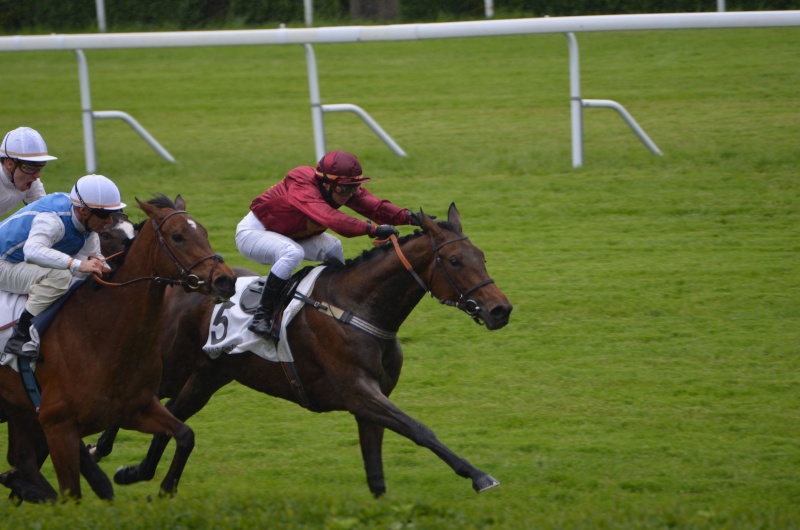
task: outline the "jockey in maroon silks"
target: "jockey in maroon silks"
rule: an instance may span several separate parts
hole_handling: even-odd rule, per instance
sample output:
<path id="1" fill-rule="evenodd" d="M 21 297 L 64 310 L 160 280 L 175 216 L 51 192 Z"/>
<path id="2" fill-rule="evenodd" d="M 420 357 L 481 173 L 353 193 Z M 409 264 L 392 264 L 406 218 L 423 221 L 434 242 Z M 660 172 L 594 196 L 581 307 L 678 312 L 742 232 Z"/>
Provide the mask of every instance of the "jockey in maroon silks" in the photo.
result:
<path id="1" fill-rule="evenodd" d="M 316 262 L 332 260 L 344 262 L 341 240 L 325 231 L 330 230 L 342 236 L 351 237 L 365 235 L 380 239 L 399 234 L 394 225 L 419 224 L 416 214 L 377 197 L 361 185 L 372 180 L 363 176 L 362 167 L 355 155 L 342 151 L 333 151 L 326 154 L 315 167 L 303 166 L 290 170 L 283 179 L 253 200 L 249 212 L 236 227 L 236 246 L 244 256 L 260 264 L 272 265 L 261 299 L 261 304 L 249 329 L 264 337 L 278 334 L 272 323 L 276 295 L 281 291 L 295 269 L 305 260 Z M 370 220 L 363 221 L 340 211 L 343 204 Z"/>

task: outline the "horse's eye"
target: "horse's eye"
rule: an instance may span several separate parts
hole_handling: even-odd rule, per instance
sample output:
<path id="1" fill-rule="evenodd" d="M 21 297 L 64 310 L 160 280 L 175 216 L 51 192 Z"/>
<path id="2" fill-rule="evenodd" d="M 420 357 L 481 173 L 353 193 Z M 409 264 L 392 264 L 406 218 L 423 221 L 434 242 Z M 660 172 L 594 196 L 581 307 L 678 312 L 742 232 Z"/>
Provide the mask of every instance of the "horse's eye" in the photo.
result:
<path id="1" fill-rule="evenodd" d="M 111 235 L 110 234 L 106 232 L 102 232 L 101 234 L 100 232 L 100 237 L 105 240 L 109 240 L 111 237 Z"/>
<path id="2" fill-rule="evenodd" d="M 177 244 L 177 243 L 181 243 L 185 240 L 183 236 L 182 235 L 177 233 L 173 233 L 171 236 L 172 241 Z"/>
<path id="3" fill-rule="evenodd" d="M 461 262 L 458 257 L 454 256 L 451 256 L 448 260 L 451 265 L 455 267 L 459 267 L 461 266 Z"/>

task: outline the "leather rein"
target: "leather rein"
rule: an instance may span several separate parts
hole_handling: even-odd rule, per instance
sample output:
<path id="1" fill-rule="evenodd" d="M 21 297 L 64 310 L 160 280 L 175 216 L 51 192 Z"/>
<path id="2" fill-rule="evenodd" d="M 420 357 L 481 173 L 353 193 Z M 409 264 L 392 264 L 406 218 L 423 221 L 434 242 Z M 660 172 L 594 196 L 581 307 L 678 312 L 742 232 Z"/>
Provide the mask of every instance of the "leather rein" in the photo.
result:
<path id="1" fill-rule="evenodd" d="M 468 240 L 468 237 L 463 235 L 436 245 L 432 236 L 431 241 L 434 258 L 434 266 L 431 272 L 430 280 L 426 284 L 416 272 L 402 252 L 396 236 L 392 234 L 390 239 L 401 262 L 423 290 L 438 300 L 442 304 L 458 308 L 466 313 L 479 325 L 485 324 L 479 315 L 481 308 L 477 301 L 468 297 L 479 288 L 495 282 L 492 278 L 483 281 L 464 291 L 459 288 L 444 266 L 438 251 L 448 244 L 463 240 Z M 446 279 L 458 296 L 457 301 L 444 300 L 435 295 L 427 285 L 431 283 L 436 270 L 441 270 Z"/>
<path id="2" fill-rule="evenodd" d="M 120 287 L 129 285 L 143 281 L 152 281 L 158 284 L 166 284 L 172 286 L 183 286 L 193 290 L 197 290 L 211 280 L 217 265 L 225 261 L 220 254 L 211 254 L 197 260 L 188 267 L 184 266 L 182 262 L 166 242 L 161 232 L 161 228 L 168 219 L 174 215 L 183 214 L 189 215 L 186 211 L 180 210 L 175 210 L 167 215 L 157 224 L 152 220 L 161 248 L 165 249 L 167 253 L 179 270 L 180 278 L 178 279 L 155 276 L 137 278 L 126 282 L 118 283 L 108 282 L 104 280 L 96 273 L 94 273 L 94 280 L 105 286 L 114 287 Z M 197 275 L 191 273 L 192 270 L 201 263 L 209 259 L 215 260 L 210 272 L 208 281 L 201 280 Z"/>

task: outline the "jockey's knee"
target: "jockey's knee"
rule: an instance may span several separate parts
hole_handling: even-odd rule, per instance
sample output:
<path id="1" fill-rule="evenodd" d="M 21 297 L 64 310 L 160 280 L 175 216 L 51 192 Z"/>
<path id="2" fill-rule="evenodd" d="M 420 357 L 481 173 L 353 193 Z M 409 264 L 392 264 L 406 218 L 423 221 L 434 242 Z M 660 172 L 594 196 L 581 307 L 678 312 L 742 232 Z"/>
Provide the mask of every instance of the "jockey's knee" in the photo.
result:
<path id="1" fill-rule="evenodd" d="M 293 270 L 301 264 L 305 256 L 304 249 L 299 245 L 295 244 L 291 244 L 286 246 L 282 249 L 280 262 L 281 261 L 285 262 L 288 267 Z"/>
<path id="2" fill-rule="evenodd" d="M 26 307 L 34 315 L 38 314 L 67 292 L 74 278 L 70 270 L 52 269 L 31 286 Z"/>
<path id="3" fill-rule="evenodd" d="M 325 252 L 323 262 L 332 262 L 344 263 L 343 247 L 340 241 L 337 240 L 337 243 L 330 248 Z"/>

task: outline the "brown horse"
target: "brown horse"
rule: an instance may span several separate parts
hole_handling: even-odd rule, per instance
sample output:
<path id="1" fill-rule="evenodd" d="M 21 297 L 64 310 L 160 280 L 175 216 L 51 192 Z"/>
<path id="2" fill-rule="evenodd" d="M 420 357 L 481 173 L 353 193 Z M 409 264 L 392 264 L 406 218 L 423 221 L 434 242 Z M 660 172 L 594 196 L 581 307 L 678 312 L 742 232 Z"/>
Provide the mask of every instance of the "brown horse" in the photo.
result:
<path id="1" fill-rule="evenodd" d="M 194 435 L 190 428 L 171 414 L 155 396 L 161 376 L 162 364 L 156 349 L 156 338 L 165 327 L 162 319 L 166 286 L 176 285 L 210 300 L 226 300 L 235 293 L 235 274 L 210 247 L 206 229 L 185 212 L 185 203 L 179 196 L 174 203 L 162 195 L 147 202 L 136 201 L 148 217 L 110 281 L 126 287 L 114 288 L 94 279 L 85 282 L 70 295 L 42 338 L 40 352 L 43 362 L 38 363 L 35 374 L 41 389 L 41 406 L 36 411 L 16 372 L 7 366 L 0 367 L 0 404 L 8 419 L 9 463 L 15 468 L 0 476 L 0 481 L 12 489 L 12 496 L 33 501 L 57 498 L 57 494 L 41 474 L 40 468 L 49 451 L 58 480 L 61 495 L 77 498 L 81 496 L 80 472 L 84 474 L 94 491 L 103 499 L 114 498 L 111 483 L 83 446 L 81 438 L 116 425 L 150 434 L 165 433 L 175 438 L 178 448 L 171 467 L 161 486 L 161 493 L 171 494 L 176 491 L 179 479 L 194 444 Z"/>
<path id="2" fill-rule="evenodd" d="M 294 390 L 280 363 L 268 361 L 251 353 L 222 355 L 213 361 L 203 352 L 215 303 L 195 294 L 172 290 L 168 294 L 158 348 L 165 364 L 158 396 L 171 398 L 166 407 L 184 421 L 204 407 L 215 391 L 234 380 L 260 392 L 301 404 L 316 412 L 347 410 L 356 418 L 369 489 L 376 497 L 386 493 L 381 453 L 385 427 L 434 452 L 460 476 L 471 479 L 477 493 L 498 485 L 498 481 L 453 453 L 424 425 L 405 414 L 387 398 L 399 380 L 403 356 L 396 332 L 427 291 L 444 303 L 461 309 L 491 330 L 507 325 L 512 306 L 487 273 L 482 252 L 463 234 L 458 210 L 451 204 L 447 222 L 437 223 L 424 214 L 422 230 L 401 239 L 396 252 L 389 243 L 371 250 L 341 267 L 329 267 L 319 275 L 310 297 L 324 305 L 344 308 L 377 331 L 371 333 L 339 321 L 307 304 L 288 325 L 288 338 L 294 358 Z M 120 468 L 113 478 L 122 485 L 152 478 L 170 437 L 156 434 L 145 459 L 139 465 Z M 96 456 L 105 456 L 110 453 L 117 428 L 103 434 L 95 448 Z M 246 270 L 242 275 L 256 275 Z"/>

